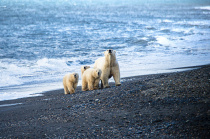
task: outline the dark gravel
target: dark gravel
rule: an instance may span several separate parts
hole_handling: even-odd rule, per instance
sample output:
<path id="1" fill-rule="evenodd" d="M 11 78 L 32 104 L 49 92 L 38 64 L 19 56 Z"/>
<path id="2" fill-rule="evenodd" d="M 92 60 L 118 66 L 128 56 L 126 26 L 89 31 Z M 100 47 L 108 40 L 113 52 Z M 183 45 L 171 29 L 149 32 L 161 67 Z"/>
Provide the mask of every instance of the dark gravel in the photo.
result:
<path id="1" fill-rule="evenodd" d="M 173 73 L 152 75 L 131 77 L 122 79 L 122 86 L 116 87 L 111 83 L 111 88 L 100 90 L 82 92 L 80 87 L 78 87 L 75 94 L 69 95 L 64 95 L 63 90 L 51 91 L 43 94 L 43 96 L 4 101 L 0 101 L 0 138 L 210 138 L 210 65 L 199 67 L 195 70 Z M 16 103 L 21 103 L 21 104 L 10 106 L 1 106 L 4 104 L 13 104 Z"/>

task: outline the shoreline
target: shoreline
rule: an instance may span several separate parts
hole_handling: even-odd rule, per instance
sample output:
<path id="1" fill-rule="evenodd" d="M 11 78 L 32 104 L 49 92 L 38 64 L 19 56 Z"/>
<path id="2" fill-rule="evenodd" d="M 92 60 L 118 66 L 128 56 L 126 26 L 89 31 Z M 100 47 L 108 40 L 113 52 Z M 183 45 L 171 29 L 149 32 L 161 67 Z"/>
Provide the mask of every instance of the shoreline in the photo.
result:
<path id="1" fill-rule="evenodd" d="M 31 91 L 32 92 L 34 93 L 30 93 L 29 94 L 30 90 L 29 88 L 31 87 L 25 87 L 28 89 L 26 89 L 27 91 L 23 90 L 25 89 L 20 89 L 16 90 L 16 91 L 12 89 L 12 91 L 19 92 L 14 94 L 13 98 L 0 99 L 0 108 L 1 106 L 1 102 L 13 100 L 25 98 L 35 97 L 44 95 L 44 93 L 50 92 L 52 91 L 63 90 L 63 84 L 62 87 L 51 89 L 50 90 L 48 86 L 47 88 L 49 89 L 47 89 L 44 87 L 48 85 L 46 84 L 38 86 L 37 86 L 39 91 Z M 131 78 L 141 76 L 146 76 L 162 74 L 174 73 L 178 72 L 182 72 L 190 70 L 192 70 L 203 67 L 203 66 L 207 66 L 205 65 L 197 65 L 195 66 L 181 67 L 167 69 L 159 70 L 162 71 L 162 72 L 146 74 L 135 75 L 122 77 L 121 80 L 126 80 L 124 79 Z M 114 81 L 114 80 L 112 77 L 110 80 L 111 85 Z M 55 83 L 50 83 L 50 85 L 55 85 Z M 22 92 L 23 91 L 25 93 L 21 94 L 20 92 Z M 79 88 L 82 86 L 80 85 L 77 87 Z M 17 97 L 18 94 L 22 95 Z M 42 87 L 46 89 L 41 89 Z M 12 96 L 12 95 L 11 93 L 10 96 Z M 8 89 L 7 92 L 8 94 Z M 80 89 L 79 91 L 81 91 Z"/>
<path id="2" fill-rule="evenodd" d="M 11 100 L 0 101 L 0 105 L 9 105 L 0 107 L 0 138 L 97 138 L 101 137 L 106 138 L 146 138 L 150 137 L 165 138 L 192 138 L 197 137 L 208 138 L 210 135 L 210 124 L 208 121 L 210 114 L 210 65 L 194 66 L 195 69 L 178 72 L 147 75 L 135 76 L 122 78 L 122 85 L 116 88 L 113 83 L 110 84 L 111 88 L 102 89 L 91 91 L 81 92 L 81 86 L 77 87 L 75 94 L 69 95 L 64 95 L 63 89 L 48 91 L 39 96 L 23 98 Z"/>

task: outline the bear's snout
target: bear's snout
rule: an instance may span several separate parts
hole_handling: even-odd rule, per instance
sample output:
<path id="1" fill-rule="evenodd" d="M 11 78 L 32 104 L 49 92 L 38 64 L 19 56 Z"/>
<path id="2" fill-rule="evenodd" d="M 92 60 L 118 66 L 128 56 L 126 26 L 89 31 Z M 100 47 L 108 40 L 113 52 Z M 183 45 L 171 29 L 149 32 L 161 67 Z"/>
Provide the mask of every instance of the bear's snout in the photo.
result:
<path id="1" fill-rule="evenodd" d="M 112 50 L 109 50 L 109 53 L 112 53 Z"/>

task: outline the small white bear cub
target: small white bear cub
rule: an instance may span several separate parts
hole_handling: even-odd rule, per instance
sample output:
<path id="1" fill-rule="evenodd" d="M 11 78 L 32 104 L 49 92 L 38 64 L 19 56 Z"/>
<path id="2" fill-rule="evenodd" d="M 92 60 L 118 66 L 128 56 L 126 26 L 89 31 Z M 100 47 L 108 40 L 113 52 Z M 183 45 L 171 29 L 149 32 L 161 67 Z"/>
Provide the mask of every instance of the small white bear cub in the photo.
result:
<path id="1" fill-rule="evenodd" d="M 85 70 L 82 76 L 82 91 L 93 90 L 98 89 L 99 87 L 99 83 L 101 75 L 101 73 L 102 73 L 100 69 L 95 69 L 89 68 Z"/>
<path id="2" fill-rule="evenodd" d="M 78 73 L 74 73 L 70 74 L 71 73 L 67 74 L 63 77 L 63 79 L 64 93 L 67 94 L 71 94 L 75 93 L 75 91 L 77 87 L 79 77 Z"/>

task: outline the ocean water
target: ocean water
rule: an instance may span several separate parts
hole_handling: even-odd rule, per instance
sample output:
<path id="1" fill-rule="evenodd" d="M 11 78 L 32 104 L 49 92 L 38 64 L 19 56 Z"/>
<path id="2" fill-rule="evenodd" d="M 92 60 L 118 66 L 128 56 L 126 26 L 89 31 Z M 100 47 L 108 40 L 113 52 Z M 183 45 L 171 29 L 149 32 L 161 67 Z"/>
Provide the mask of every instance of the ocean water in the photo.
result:
<path id="1" fill-rule="evenodd" d="M 81 65 L 88 65 L 93 66 L 95 59 L 103 56 L 103 52 L 107 49 L 113 49 L 117 51 L 117 57 L 120 67 L 121 73 L 121 77 L 177 71 L 176 67 L 181 67 L 201 65 L 210 63 L 210 0 L 149 0 L 145 1 L 141 0 L 106 0 L 102 1 L 98 0 L 0 0 L 0 101 L 5 100 L 39 95 L 40 92 L 62 88 L 62 78 L 66 73 L 77 72 L 80 76 L 80 80 L 79 84 L 81 85 L 81 73 L 80 69 Z"/>

